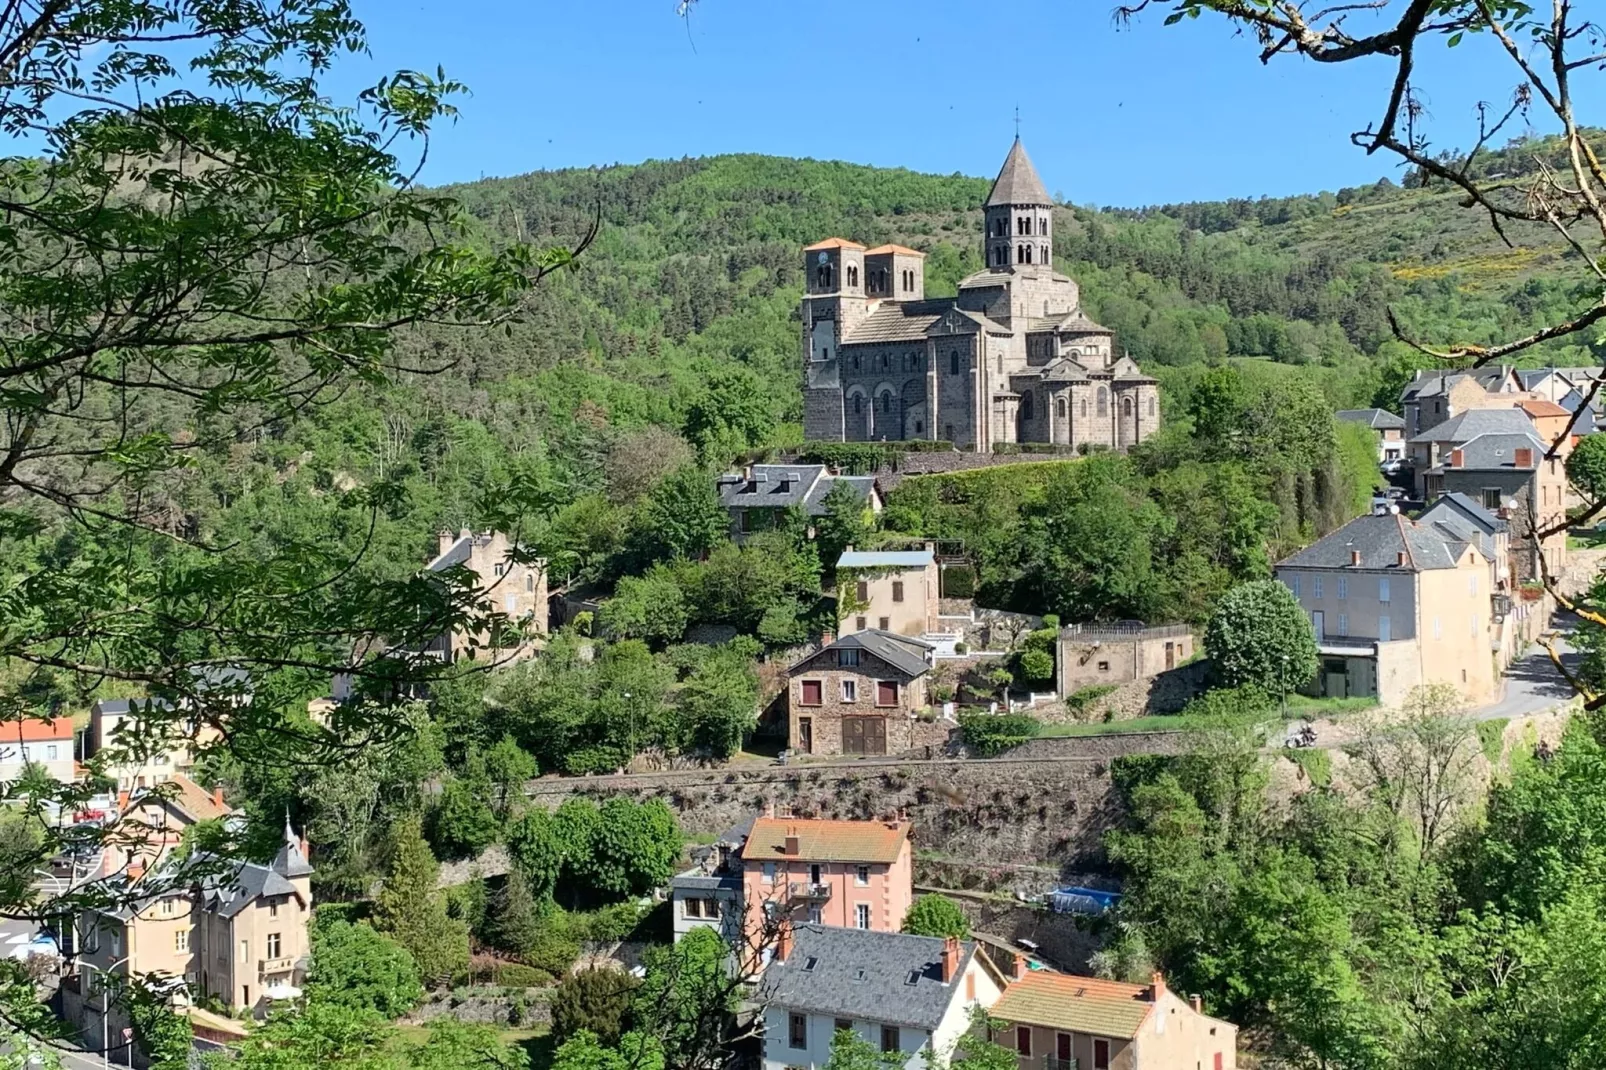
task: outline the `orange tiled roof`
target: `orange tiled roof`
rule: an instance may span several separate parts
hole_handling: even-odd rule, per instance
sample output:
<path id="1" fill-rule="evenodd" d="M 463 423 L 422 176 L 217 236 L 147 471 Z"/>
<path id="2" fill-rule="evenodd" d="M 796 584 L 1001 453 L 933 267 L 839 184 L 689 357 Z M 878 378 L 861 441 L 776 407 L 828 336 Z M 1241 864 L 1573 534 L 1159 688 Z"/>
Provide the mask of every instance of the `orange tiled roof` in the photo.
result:
<path id="1" fill-rule="evenodd" d="M 844 861 L 889 864 L 896 861 L 909 834 L 910 826 L 906 821 L 865 821 L 765 818 L 756 819 L 742 851 L 745 860 L 802 859 L 812 861 Z M 786 854 L 785 841 L 789 835 L 797 835 L 800 848 L 796 854 Z"/>
<path id="2" fill-rule="evenodd" d="M 1532 418 L 1566 416 L 1572 416 L 1569 411 L 1555 403 L 1544 399 L 1531 399 L 1521 403 L 1520 407 Z"/>
<path id="3" fill-rule="evenodd" d="M 907 247 L 895 244 L 885 244 L 868 250 L 866 255 L 872 255 L 889 253 L 924 257 L 928 254 Z"/>
<path id="4" fill-rule="evenodd" d="M 187 776 L 174 773 L 167 782 L 175 787 L 167 795 L 172 804 L 196 821 L 203 821 L 224 817 L 233 812 L 232 808 L 220 801 Z"/>
<path id="5" fill-rule="evenodd" d="M 1036 970 L 1010 984 L 989 1012 L 990 1016 L 1011 1023 L 1031 1024 L 1067 1031 L 1128 1038 L 1135 1036 L 1153 1006 L 1151 987 Z"/>
<path id="6" fill-rule="evenodd" d="M 864 249 L 864 245 L 839 237 L 831 237 L 805 247 L 804 252 L 828 249 L 841 248 Z"/>
<path id="7" fill-rule="evenodd" d="M 31 718 L 26 718 L 19 721 L 0 722 L 0 743 L 72 740 L 74 732 L 71 718 L 61 717 L 53 721 Z"/>

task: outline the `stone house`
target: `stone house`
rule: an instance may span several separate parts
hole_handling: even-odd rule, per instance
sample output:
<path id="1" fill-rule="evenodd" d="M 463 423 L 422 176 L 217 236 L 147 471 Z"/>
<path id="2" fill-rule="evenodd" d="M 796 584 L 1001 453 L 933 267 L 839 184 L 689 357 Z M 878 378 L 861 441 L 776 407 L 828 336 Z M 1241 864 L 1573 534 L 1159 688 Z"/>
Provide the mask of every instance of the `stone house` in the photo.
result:
<path id="1" fill-rule="evenodd" d="M 219 729 L 196 716 L 175 722 L 164 699 L 106 699 L 93 703 L 85 743 L 86 758 L 102 757 L 106 760 L 105 773 L 117 781 L 118 789 L 125 792 L 162 784 L 176 775 L 192 772 L 199 753 L 222 738 Z"/>
<path id="2" fill-rule="evenodd" d="M 1379 435 L 1379 464 L 1387 466 L 1402 462 L 1405 455 L 1405 422 L 1403 418 L 1383 409 L 1369 408 L 1350 410 L 1339 410 L 1334 414 L 1337 419 L 1366 426 Z"/>
<path id="3" fill-rule="evenodd" d="M 1041 971 L 1028 971 L 1017 966 L 1016 974 L 990 1009 L 989 1018 L 997 1023 L 992 1039 L 1016 1051 L 1020 1070 L 1235 1070 L 1237 1026 L 1204 1014 L 1198 997 L 1186 1001 L 1168 989 L 1162 975 L 1157 972 L 1147 986 Z"/>
<path id="4" fill-rule="evenodd" d="M 690 848 L 693 866 L 670 879 L 672 933 L 675 943 L 696 928 L 713 928 L 733 946 L 743 937 L 744 902 L 741 849 L 749 835 L 753 822 L 749 821 L 720 835 L 711 846 Z"/>
<path id="5" fill-rule="evenodd" d="M 789 748 L 799 755 L 877 755 L 903 753 L 918 745 L 918 717 L 929 707 L 927 692 L 930 646 L 920 640 L 874 628 L 843 636 L 788 669 L 789 713 Z"/>
<path id="6" fill-rule="evenodd" d="M 1175 668 L 1194 656 L 1197 641 L 1190 628 L 1182 624 L 1147 626 L 1135 624 L 1079 624 L 1062 628 L 1059 636 L 1056 663 L 1056 686 L 1059 694 L 1065 696 L 1087 687 L 1122 684 L 1151 677 Z"/>
<path id="7" fill-rule="evenodd" d="M 53 720 L 26 718 L 0 723 L 0 781 L 18 780 L 30 768 L 41 769 L 53 779 L 65 783 L 75 780 L 75 733 L 71 718 L 63 716 Z"/>
<path id="8" fill-rule="evenodd" d="M 518 659 L 533 653 L 548 628 L 548 587 L 544 560 L 520 561 L 512 543 L 503 532 L 474 533 L 465 528 L 455 534 L 443 531 L 438 534 L 438 554 L 425 566 L 427 572 L 436 573 L 455 568 L 465 568 L 474 576 L 483 612 L 504 615 L 508 622 L 523 629 L 522 641 L 512 648 L 503 648 L 494 655 L 503 659 Z M 456 630 L 440 636 L 425 648 L 451 662 L 490 649 L 495 638 L 486 630 L 470 635 Z"/>
<path id="9" fill-rule="evenodd" d="M 1359 517 L 1276 565 L 1276 575 L 1296 596 L 1312 622 L 1321 658 L 1315 681 L 1288 680 L 1288 687 L 1330 697 L 1375 696 L 1384 705 L 1396 705 L 1414 686 L 1433 683 L 1451 684 L 1470 705 L 1491 700 L 1496 690 L 1499 631 L 1495 619 L 1499 592 L 1489 589 L 1490 562 L 1479 541 L 1440 525 L 1423 524 L 1392 512 Z"/>
<path id="10" fill-rule="evenodd" d="M 871 629 L 916 638 L 940 631 L 940 575 L 934 547 L 928 543 L 923 550 L 911 551 L 860 551 L 848 546 L 835 565 L 839 591 L 839 637 Z"/>
<path id="11" fill-rule="evenodd" d="M 1490 395 L 1524 394 L 1524 386 L 1515 369 L 1501 365 L 1458 371 L 1436 370 L 1421 371 L 1401 391 L 1401 404 L 1407 440 L 1473 408 L 1489 405 L 1492 401 L 1509 406 L 1509 400 L 1491 399 Z"/>
<path id="12" fill-rule="evenodd" d="M 1153 434 L 1160 426 L 1159 384 L 1116 348 L 1112 331 L 1090 320 L 1082 310 L 1077 282 L 1052 270 L 1054 205 L 1017 137 L 984 204 L 983 269 L 960 281 L 955 298 L 927 299 L 924 294 L 923 253 L 894 244 L 872 248 L 835 236 L 803 249 L 806 286 L 801 309 L 805 436 L 811 440 L 844 441 L 934 440 L 951 442 L 961 450 L 989 452 L 995 445 L 1027 442 L 1123 450 Z"/>
<path id="13" fill-rule="evenodd" d="M 868 821 L 764 817 L 756 818 L 740 852 L 745 931 L 755 943 L 762 934 L 775 932 L 779 921 L 804 922 L 854 929 L 897 932 L 913 900 L 911 826 L 906 820 Z"/>
<path id="14" fill-rule="evenodd" d="M 878 514 L 883 506 L 873 476 L 848 476 L 835 473 L 825 465 L 754 464 L 718 477 L 717 490 L 722 504 L 731 516 L 731 536 L 740 543 L 751 533 L 776 529 L 788 509 L 799 509 L 810 519 L 827 513 L 826 498 L 839 486 L 848 488 L 868 510 Z M 808 535 L 813 537 L 812 524 Z"/>
<path id="15" fill-rule="evenodd" d="M 763 1070 L 819 1070 L 828 1064 L 832 1040 L 839 1031 L 850 1030 L 884 1054 L 890 1066 L 918 1070 L 947 1066 L 956 1044 L 970 1028 L 973 1010 L 996 1002 L 1002 981 L 972 941 L 804 924 L 783 929 L 774 959 L 764 971 L 755 1000 L 763 1009 Z"/>

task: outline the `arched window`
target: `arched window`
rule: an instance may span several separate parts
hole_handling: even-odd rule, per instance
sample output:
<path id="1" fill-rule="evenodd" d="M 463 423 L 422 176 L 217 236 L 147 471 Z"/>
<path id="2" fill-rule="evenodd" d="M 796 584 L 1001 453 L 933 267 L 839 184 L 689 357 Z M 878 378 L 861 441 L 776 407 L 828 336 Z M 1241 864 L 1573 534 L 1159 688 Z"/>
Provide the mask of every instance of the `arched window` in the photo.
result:
<path id="1" fill-rule="evenodd" d="M 1032 263 L 1032 247 L 1028 245 L 1021 246 L 1021 262 L 1027 264 Z"/>
<path id="2" fill-rule="evenodd" d="M 890 367 L 890 355 L 885 353 L 881 354 L 881 366 L 883 370 L 888 370 Z"/>
<path id="3" fill-rule="evenodd" d="M 862 410 L 862 399 L 860 395 L 853 395 L 853 411 L 855 415 L 861 414 Z"/>
<path id="4" fill-rule="evenodd" d="M 1155 418 L 1157 406 L 1155 397 L 1151 395 L 1148 401 L 1148 415 Z"/>
<path id="5" fill-rule="evenodd" d="M 1003 370 L 1002 365 L 1002 352 L 1000 351 L 995 358 L 995 365 L 997 373 L 1002 373 Z"/>
<path id="6" fill-rule="evenodd" d="M 525 579 L 526 593 L 533 593 L 534 589 L 534 577 L 533 573 L 527 573 Z"/>
<path id="7" fill-rule="evenodd" d="M 1031 232 L 1029 217 L 1017 217 L 1017 234 L 1024 235 L 1029 235 Z"/>
<path id="8" fill-rule="evenodd" d="M 1048 233 L 1048 217 L 1039 217 L 1039 235 L 1046 236 Z"/>
<path id="9" fill-rule="evenodd" d="M 1080 416 L 1084 418 L 1088 417 L 1088 403 L 1085 397 L 1080 401 Z"/>
<path id="10" fill-rule="evenodd" d="M 1049 301 L 1046 299 L 1043 303 L 1043 316 L 1046 317 L 1049 315 Z"/>
<path id="11" fill-rule="evenodd" d="M 1049 245 L 1042 245 L 1040 252 L 1040 263 L 1047 265 L 1051 265 L 1051 254 Z"/>
<path id="12" fill-rule="evenodd" d="M 1021 411 L 1022 418 L 1030 421 L 1033 417 L 1033 395 L 1028 392 L 1023 397 Z"/>
<path id="13" fill-rule="evenodd" d="M 1100 386 L 1097 391 L 1097 414 L 1100 418 L 1108 416 L 1108 391 L 1104 386 Z"/>
<path id="14" fill-rule="evenodd" d="M 1133 400 L 1129 397 L 1125 397 L 1122 403 L 1122 414 L 1124 418 L 1129 419 L 1133 416 L 1134 412 Z"/>
<path id="15" fill-rule="evenodd" d="M 847 282 L 849 287 L 858 287 L 858 270 L 856 266 L 850 265 L 847 268 Z"/>
<path id="16" fill-rule="evenodd" d="M 953 351 L 950 355 L 950 375 L 959 375 L 959 355 L 957 351 Z"/>
<path id="17" fill-rule="evenodd" d="M 1055 409 L 1057 418 L 1064 419 L 1067 415 L 1067 404 L 1064 397 L 1059 397 L 1056 401 Z"/>
<path id="18" fill-rule="evenodd" d="M 859 370 L 861 365 L 860 357 L 856 354 L 853 358 L 853 367 L 855 370 Z"/>
<path id="19" fill-rule="evenodd" d="M 822 289 L 829 289 L 831 285 L 832 272 L 831 265 L 819 265 L 816 272 L 817 286 Z"/>
<path id="20" fill-rule="evenodd" d="M 882 394 L 882 411 L 885 413 L 890 413 L 892 408 L 893 396 L 889 391 Z"/>

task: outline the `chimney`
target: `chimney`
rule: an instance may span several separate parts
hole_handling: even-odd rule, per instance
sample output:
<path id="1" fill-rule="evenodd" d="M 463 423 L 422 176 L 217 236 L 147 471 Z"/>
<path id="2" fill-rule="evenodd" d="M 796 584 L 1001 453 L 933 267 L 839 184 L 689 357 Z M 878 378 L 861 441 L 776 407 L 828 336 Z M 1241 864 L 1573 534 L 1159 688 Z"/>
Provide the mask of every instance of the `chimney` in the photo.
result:
<path id="1" fill-rule="evenodd" d="M 1163 973 L 1157 970 L 1153 972 L 1151 981 L 1152 987 L 1152 1001 L 1157 1002 L 1166 994 L 1166 987 Z"/>
<path id="2" fill-rule="evenodd" d="M 783 919 L 778 930 L 774 960 L 778 962 L 785 962 L 791 955 L 793 944 L 793 932 L 791 919 Z"/>
<path id="3" fill-rule="evenodd" d="M 1029 970 L 1026 958 L 1023 954 L 1016 952 L 1013 955 L 1012 968 L 1012 980 L 1023 980 L 1027 975 Z"/>
<path id="4" fill-rule="evenodd" d="M 773 799 L 771 799 L 766 802 L 765 811 L 765 816 L 772 819 L 776 817 L 776 808 Z"/>
<path id="5" fill-rule="evenodd" d="M 960 943 L 957 937 L 947 936 L 944 941 L 941 964 L 941 979 L 944 984 L 952 984 L 958 975 L 961 953 Z"/>
<path id="6" fill-rule="evenodd" d="M 742 473 L 743 479 L 748 482 L 751 482 L 753 477 L 753 466 L 750 462 L 743 465 Z"/>
<path id="7" fill-rule="evenodd" d="M 442 529 L 438 531 L 438 547 L 437 556 L 445 553 L 455 542 L 457 537 L 449 530 Z"/>
<path id="8" fill-rule="evenodd" d="M 1527 468 L 1533 466 L 1533 451 L 1529 448 L 1519 448 L 1515 450 L 1515 466 L 1518 468 Z"/>
<path id="9" fill-rule="evenodd" d="M 1463 451 L 1459 448 L 1451 449 L 1449 459 L 1445 467 L 1463 467 Z"/>
<path id="10" fill-rule="evenodd" d="M 214 788 L 212 795 L 214 803 L 220 808 L 225 806 L 224 792 L 222 786 Z"/>
<path id="11" fill-rule="evenodd" d="M 1350 559 L 1351 566 L 1356 567 L 1360 567 L 1362 560 L 1362 553 L 1358 550 L 1351 550 Z"/>
<path id="12" fill-rule="evenodd" d="M 1194 1012 L 1201 1014 L 1203 1013 L 1202 1006 L 1202 1000 L 1201 995 L 1194 994 L 1189 997 L 1189 1002 Z"/>
<path id="13" fill-rule="evenodd" d="M 1403 568 L 1407 566 L 1407 553 L 1403 550 L 1397 552 L 1397 566 Z"/>
<path id="14" fill-rule="evenodd" d="M 795 857 L 800 854 L 800 839 L 795 826 L 788 828 L 783 847 L 783 853 L 789 856 Z"/>
<path id="15" fill-rule="evenodd" d="M 845 553 L 854 551 L 854 547 L 853 544 L 847 544 L 844 548 Z"/>

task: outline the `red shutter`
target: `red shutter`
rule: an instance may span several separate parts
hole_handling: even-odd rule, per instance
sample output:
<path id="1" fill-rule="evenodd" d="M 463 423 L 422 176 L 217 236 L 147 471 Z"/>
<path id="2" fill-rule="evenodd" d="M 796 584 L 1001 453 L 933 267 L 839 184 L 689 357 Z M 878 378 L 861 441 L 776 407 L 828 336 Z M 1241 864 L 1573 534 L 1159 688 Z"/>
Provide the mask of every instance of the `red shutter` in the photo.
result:
<path id="1" fill-rule="evenodd" d="M 1032 1052 L 1031 1037 L 1031 1029 L 1026 1026 L 1018 1026 L 1016 1030 L 1016 1045 L 1018 1053 L 1025 1056 L 1030 1056 Z"/>
<path id="2" fill-rule="evenodd" d="M 877 706 L 892 706 L 897 704 L 898 698 L 898 684 L 894 681 L 877 681 Z"/>
<path id="3" fill-rule="evenodd" d="M 822 682 L 817 680 L 804 680 L 802 684 L 802 704 L 816 706 L 822 704 Z"/>

